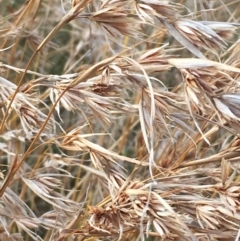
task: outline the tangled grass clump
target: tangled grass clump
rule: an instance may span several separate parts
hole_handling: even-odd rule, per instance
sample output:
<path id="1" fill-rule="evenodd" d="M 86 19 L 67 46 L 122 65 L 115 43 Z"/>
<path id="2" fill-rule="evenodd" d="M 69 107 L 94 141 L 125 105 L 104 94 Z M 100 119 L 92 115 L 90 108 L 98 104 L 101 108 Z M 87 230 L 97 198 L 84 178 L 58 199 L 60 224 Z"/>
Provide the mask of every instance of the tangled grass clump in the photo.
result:
<path id="1" fill-rule="evenodd" d="M 96 240 L 180 240 L 198 241 L 218 240 L 223 241 L 240 240 L 240 57 L 239 29 L 240 25 L 240 6 L 237 1 L 229 0 L 198 1 L 194 0 L 171 1 L 159 0 L 53 0 L 7 1 L 2 3 L 0 13 L 1 24 L 0 65 L 0 157 L 0 241 L 33 240 L 53 241 L 72 240 L 91 241 Z"/>

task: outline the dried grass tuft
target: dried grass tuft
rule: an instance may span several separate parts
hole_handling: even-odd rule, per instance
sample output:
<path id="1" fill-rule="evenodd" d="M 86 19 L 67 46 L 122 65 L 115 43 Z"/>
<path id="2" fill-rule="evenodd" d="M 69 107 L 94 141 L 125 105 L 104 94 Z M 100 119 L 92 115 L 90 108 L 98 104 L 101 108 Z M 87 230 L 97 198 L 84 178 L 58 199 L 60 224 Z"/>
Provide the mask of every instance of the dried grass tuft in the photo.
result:
<path id="1" fill-rule="evenodd" d="M 227 0 L 216 1 L 114 0 L 53 1 L 3 1 L 0 10 L 0 53 L 0 240 L 6 241 L 25 240 L 69 241 L 132 240 L 162 240 L 217 241 L 240 240 L 240 187 L 239 183 L 240 117 L 239 5 L 237 1 Z"/>

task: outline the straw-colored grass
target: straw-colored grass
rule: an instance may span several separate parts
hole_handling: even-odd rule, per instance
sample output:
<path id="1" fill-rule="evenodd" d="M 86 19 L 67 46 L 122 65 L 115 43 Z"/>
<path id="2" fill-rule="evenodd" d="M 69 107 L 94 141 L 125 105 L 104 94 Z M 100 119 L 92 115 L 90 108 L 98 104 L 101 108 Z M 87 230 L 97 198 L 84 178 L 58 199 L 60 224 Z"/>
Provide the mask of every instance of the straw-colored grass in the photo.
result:
<path id="1" fill-rule="evenodd" d="M 34 0 L 22 1 L 1 1 L 0 18 L 0 121 L 0 241 L 31 240 L 58 241 L 138 240 L 235 241 L 240 240 L 240 81 L 240 16 L 240 4 L 233 0 L 180 0 L 176 1 L 154 0 Z"/>

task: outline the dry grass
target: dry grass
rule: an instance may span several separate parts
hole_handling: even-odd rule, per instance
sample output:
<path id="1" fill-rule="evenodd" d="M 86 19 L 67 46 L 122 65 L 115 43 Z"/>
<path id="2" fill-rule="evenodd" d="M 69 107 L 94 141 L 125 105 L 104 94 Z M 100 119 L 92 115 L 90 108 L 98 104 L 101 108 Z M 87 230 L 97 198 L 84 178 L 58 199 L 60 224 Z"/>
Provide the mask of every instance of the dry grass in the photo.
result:
<path id="1" fill-rule="evenodd" d="M 183 0 L 175 1 L 153 0 L 62 0 L 37 0 L 33 1 L 1 1 L 0 18 L 0 57 L 0 158 L 0 241 L 31 240 L 57 241 L 132 240 L 180 240 L 203 241 L 218 240 L 225 241 L 240 240 L 240 138 L 240 43 L 239 39 L 240 9 L 238 1 L 228 0 Z"/>

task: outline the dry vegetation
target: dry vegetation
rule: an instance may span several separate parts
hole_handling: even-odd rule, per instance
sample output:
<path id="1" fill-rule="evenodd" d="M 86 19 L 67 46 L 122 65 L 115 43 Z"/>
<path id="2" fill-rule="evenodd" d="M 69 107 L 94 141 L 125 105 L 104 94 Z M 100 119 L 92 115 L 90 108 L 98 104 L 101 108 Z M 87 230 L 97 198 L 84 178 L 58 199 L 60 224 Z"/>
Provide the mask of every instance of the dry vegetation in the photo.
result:
<path id="1" fill-rule="evenodd" d="M 34 240 L 55 241 L 65 240 L 74 241 L 115 240 L 128 241 L 135 240 L 232 241 L 240 240 L 240 59 L 239 23 L 240 19 L 240 1 L 228 0 L 180 0 L 176 1 L 154 0 L 12 0 L 2 0 L 0 12 L 0 105 L 1 109 L 0 116 L 0 241 Z"/>

